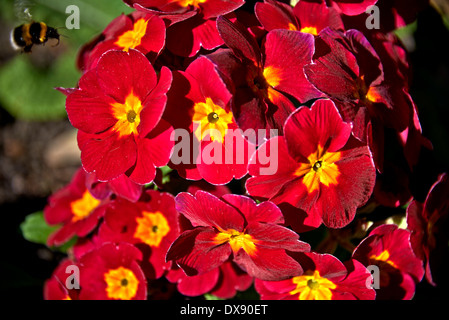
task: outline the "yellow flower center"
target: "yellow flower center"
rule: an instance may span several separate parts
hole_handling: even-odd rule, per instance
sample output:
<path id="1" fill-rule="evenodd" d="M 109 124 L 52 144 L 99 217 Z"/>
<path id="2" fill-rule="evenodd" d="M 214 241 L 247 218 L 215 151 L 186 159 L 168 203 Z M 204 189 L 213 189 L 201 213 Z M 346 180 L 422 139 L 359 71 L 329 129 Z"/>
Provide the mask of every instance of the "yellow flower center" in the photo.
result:
<path id="1" fill-rule="evenodd" d="M 337 287 L 333 282 L 325 278 L 321 277 L 318 270 L 314 270 L 313 274 L 305 274 L 301 276 L 293 277 L 292 282 L 297 285 L 295 289 L 289 292 L 290 295 L 294 295 L 299 293 L 299 300 L 332 300 L 332 290 Z"/>
<path id="2" fill-rule="evenodd" d="M 211 141 L 218 140 L 223 143 L 229 124 L 233 123 L 233 117 L 232 112 L 228 112 L 224 109 L 214 103 L 210 97 L 207 97 L 205 102 L 199 102 L 194 105 L 193 111 L 194 113 L 192 119 L 196 124 L 196 129 L 194 126 L 194 133 L 198 140 L 202 141 L 209 134 Z"/>
<path id="3" fill-rule="evenodd" d="M 200 3 L 204 3 L 208 0 L 178 0 L 178 3 L 183 7 L 189 7 L 187 6 L 191 5 L 198 8 Z"/>
<path id="4" fill-rule="evenodd" d="M 145 36 L 148 23 L 148 21 L 142 18 L 135 22 L 132 30 L 128 30 L 118 37 L 118 40 L 114 43 L 119 47 L 123 48 L 123 51 L 128 52 L 129 48 L 133 49 L 141 44 L 141 39 Z"/>
<path id="5" fill-rule="evenodd" d="M 278 86 L 281 80 L 281 69 L 272 66 L 268 66 L 263 69 L 263 75 L 267 83 L 272 87 Z"/>
<path id="6" fill-rule="evenodd" d="M 301 27 L 300 32 L 312 34 L 312 35 L 317 36 L 318 34 L 317 28 L 312 26 L 309 26 L 307 27 L 302 28 Z"/>
<path id="7" fill-rule="evenodd" d="M 127 96 L 124 104 L 118 103 L 112 103 L 112 112 L 115 118 L 119 121 L 114 125 L 113 130 L 119 133 L 120 137 L 126 136 L 132 134 L 138 135 L 137 127 L 139 126 L 140 122 L 140 112 L 142 111 L 143 107 L 139 98 L 133 94 L 132 90 L 131 93 Z"/>
<path id="8" fill-rule="evenodd" d="M 299 176 L 303 176 L 302 180 L 309 193 L 319 189 L 319 185 L 322 184 L 326 186 L 338 184 L 338 179 L 340 172 L 337 165 L 335 162 L 341 159 L 341 152 L 323 152 L 323 148 L 319 145 L 316 152 L 308 156 L 309 163 L 301 163 L 300 167 L 295 171 L 294 175 Z"/>
<path id="9" fill-rule="evenodd" d="M 294 31 L 298 31 L 297 27 L 292 23 L 290 23 L 292 22 L 288 23 L 288 30 Z"/>
<path id="10" fill-rule="evenodd" d="M 257 241 L 250 235 L 233 229 L 229 229 L 227 230 L 223 230 L 215 236 L 214 241 L 217 244 L 229 243 L 234 253 L 237 253 L 241 248 L 250 255 L 255 254 L 256 250 L 256 245 Z"/>
<path id="11" fill-rule="evenodd" d="M 77 200 L 72 202 L 70 205 L 72 213 L 73 213 L 72 222 L 76 222 L 77 221 L 82 220 L 89 216 L 94 209 L 97 208 L 101 201 L 93 197 L 91 193 L 87 190 L 83 193 L 83 194 L 81 198 Z"/>
<path id="12" fill-rule="evenodd" d="M 377 102 L 381 100 L 382 98 L 378 91 L 373 87 L 369 87 L 369 88 L 366 94 L 366 99 L 370 101 L 371 102 Z"/>
<path id="13" fill-rule="evenodd" d="M 138 287 L 139 282 L 134 273 L 129 269 L 122 267 L 118 267 L 120 268 L 110 270 L 104 274 L 104 279 L 107 285 L 106 289 L 107 295 L 110 299 L 130 300 L 135 297 Z"/>
<path id="14" fill-rule="evenodd" d="M 136 217 L 137 227 L 135 231 L 134 237 L 139 239 L 150 246 L 155 247 L 159 247 L 162 240 L 168 233 L 170 231 L 170 227 L 166 219 L 163 214 L 158 211 L 154 213 L 143 211 L 143 217 Z"/>
<path id="15" fill-rule="evenodd" d="M 375 255 L 370 256 L 370 259 L 373 260 L 381 261 L 387 263 L 391 266 L 397 269 L 397 267 L 394 262 L 390 260 L 390 255 L 388 251 L 389 250 L 385 250 L 378 255 L 377 256 Z"/>

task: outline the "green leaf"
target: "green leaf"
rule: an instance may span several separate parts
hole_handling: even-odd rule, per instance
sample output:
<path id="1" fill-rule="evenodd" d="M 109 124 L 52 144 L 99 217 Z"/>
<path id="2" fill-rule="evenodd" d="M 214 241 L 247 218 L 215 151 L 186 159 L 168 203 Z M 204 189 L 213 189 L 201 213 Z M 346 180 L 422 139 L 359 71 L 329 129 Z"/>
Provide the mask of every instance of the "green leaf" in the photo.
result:
<path id="1" fill-rule="evenodd" d="M 47 246 L 47 240 L 50 235 L 55 231 L 61 227 L 59 226 L 51 226 L 47 224 L 44 218 L 42 211 L 38 211 L 27 216 L 20 226 L 23 235 L 26 240 L 35 243 L 45 245 Z M 61 246 L 59 247 L 53 247 L 49 249 L 60 251 L 64 253 L 76 243 L 78 237 L 73 237 L 73 238 Z"/>
<path id="2" fill-rule="evenodd" d="M 223 299 L 218 297 L 212 294 L 208 293 L 204 294 L 205 301 L 206 300 L 225 300 Z"/>
<path id="3" fill-rule="evenodd" d="M 49 226 L 44 219 L 43 212 L 39 211 L 31 214 L 27 216 L 23 222 L 21 223 L 20 228 L 25 239 L 31 242 L 46 245 L 46 243 L 48 236 L 59 228 L 58 226 Z"/>

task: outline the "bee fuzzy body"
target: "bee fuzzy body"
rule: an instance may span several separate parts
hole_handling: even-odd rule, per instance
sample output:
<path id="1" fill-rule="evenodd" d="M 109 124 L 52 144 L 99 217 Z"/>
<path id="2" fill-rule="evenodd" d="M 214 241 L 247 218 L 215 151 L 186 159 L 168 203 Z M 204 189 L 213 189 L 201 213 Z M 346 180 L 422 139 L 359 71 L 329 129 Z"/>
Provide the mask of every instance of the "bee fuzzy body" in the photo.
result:
<path id="1" fill-rule="evenodd" d="M 24 52 L 31 52 L 32 45 L 38 45 L 43 44 L 52 38 L 57 39 L 59 44 L 59 35 L 56 29 L 48 26 L 43 22 L 30 22 L 32 23 L 23 24 L 17 27 L 12 31 L 11 36 L 11 42 L 14 48 L 18 49 L 22 48 Z"/>

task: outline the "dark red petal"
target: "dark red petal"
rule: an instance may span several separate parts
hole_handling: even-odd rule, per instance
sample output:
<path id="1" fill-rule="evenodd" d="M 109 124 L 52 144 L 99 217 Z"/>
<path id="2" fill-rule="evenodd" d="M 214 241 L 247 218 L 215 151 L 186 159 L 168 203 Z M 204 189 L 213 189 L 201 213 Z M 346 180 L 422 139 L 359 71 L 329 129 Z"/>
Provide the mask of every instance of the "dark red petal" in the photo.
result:
<path id="1" fill-rule="evenodd" d="M 279 83 L 274 88 L 282 92 L 288 93 L 302 103 L 312 99 L 320 97 L 322 95 L 306 78 L 303 70 L 304 66 L 311 63 L 314 50 L 314 36 L 310 34 L 296 31 L 278 29 L 269 32 L 265 38 L 264 49 L 265 57 L 264 68 L 272 67 L 276 69 Z"/>
<path id="2" fill-rule="evenodd" d="M 204 19 L 208 19 L 217 17 L 221 15 L 224 15 L 233 11 L 241 6 L 246 2 L 243 0 L 217 0 L 215 1 L 206 1 L 199 4 L 201 9 L 201 13 L 204 15 Z"/>
<path id="3" fill-rule="evenodd" d="M 216 268 L 208 272 L 195 276 L 190 277 L 185 275 L 182 270 L 182 278 L 178 282 L 177 289 L 181 294 L 192 297 L 202 295 L 212 290 L 218 282 L 220 274 L 220 268 Z"/>
<path id="4" fill-rule="evenodd" d="M 173 143 L 170 139 L 173 128 L 168 123 L 161 119 L 158 126 L 150 133 L 150 135 L 143 139 L 136 137 L 137 155 L 135 165 L 129 173 L 130 179 L 136 183 L 141 184 L 146 184 L 151 182 L 155 178 L 156 172 L 156 167 L 166 166 L 169 161 L 171 153 L 173 147 Z"/>
<path id="5" fill-rule="evenodd" d="M 133 182 L 129 177 L 124 174 L 109 182 L 110 187 L 113 193 L 130 201 L 135 202 L 139 199 L 142 193 L 142 186 Z"/>
<path id="6" fill-rule="evenodd" d="M 143 108 L 140 115 L 141 121 L 138 129 L 140 137 L 145 137 L 149 132 L 155 128 L 161 118 L 166 106 L 167 100 L 167 96 L 166 94 L 169 89 L 171 85 L 172 80 L 172 76 L 171 71 L 165 66 L 161 69 L 158 83 L 144 101 L 142 101 Z"/>
<path id="7" fill-rule="evenodd" d="M 208 226 L 222 229 L 223 230 L 233 229 L 242 232 L 244 225 L 244 218 L 236 209 L 209 193 L 200 190 L 196 192 L 195 196 L 188 193 L 182 192 L 176 196 L 176 209 L 188 219 L 189 219 L 193 226 Z"/>
<path id="8" fill-rule="evenodd" d="M 312 154 L 317 152 L 318 145 L 326 151 L 335 152 L 341 149 L 346 143 L 350 137 L 352 128 L 351 124 L 343 122 L 337 108 L 331 100 L 317 100 L 310 109 L 307 107 L 301 107 L 289 117 L 285 124 L 285 138 L 289 153 L 293 158 L 299 161 L 303 160 L 302 162 Z"/>
<path id="9" fill-rule="evenodd" d="M 294 159 L 289 156 L 287 146 L 283 137 L 274 137 L 263 144 L 259 147 L 252 157 L 248 168 L 248 172 L 252 177 L 247 180 L 245 185 L 246 189 L 251 196 L 269 199 L 273 197 L 281 191 L 284 192 L 283 185 L 288 182 L 296 179 L 294 173 L 298 168 L 298 164 Z"/>
<path id="10" fill-rule="evenodd" d="M 220 277 L 216 286 L 210 293 L 222 299 L 229 299 L 235 296 L 237 292 L 235 291 L 246 291 L 250 287 L 253 282 L 253 278 L 246 273 L 233 262 L 231 261 L 226 261 L 220 268 Z"/>
<path id="11" fill-rule="evenodd" d="M 258 204 L 252 199 L 248 197 L 234 194 L 226 194 L 222 196 L 222 199 L 240 211 L 244 215 L 247 222 L 250 223 L 256 221 L 260 222 L 269 223 L 280 224 L 284 222 L 284 218 L 279 208 L 274 204 L 268 201 L 265 201 L 259 204 Z"/>
<path id="12" fill-rule="evenodd" d="M 248 166 L 249 158 L 255 150 L 255 146 L 247 141 L 244 137 L 240 129 L 233 129 L 233 131 L 229 130 L 225 137 L 223 144 L 219 141 L 207 142 L 201 142 L 201 152 L 197 161 L 197 168 L 200 175 L 208 182 L 215 185 L 222 185 L 230 182 L 233 178 L 240 179 L 246 175 Z"/>
<path id="13" fill-rule="evenodd" d="M 337 290 L 349 292 L 359 300 L 374 300 L 376 296 L 376 291 L 368 286 L 368 285 L 372 283 L 368 280 L 371 276 L 371 274 L 361 263 L 354 259 L 351 259 L 344 264 L 348 269 L 348 275 L 343 281 L 338 284 Z"/>
<path id="14" fill-rule="evenodd" d="M 265 30 L 270 31 L 276 29 L 290 29 L 290 24 L 294 26 L 299 31 L 298 21 L 297 23 L 296 18 L 293 13 L 292 7 L 286 4 L 280 2 L 274 1 L 267 1 L 265 2 L 257 2 L 254 7 L 255 13 L 257 18 L 264 28 Z"/>
<path id="15" fill-rule="evenodd" d="M 184 57 L 194 57 L 203 46 L 204 49 L 211 50 L 223 44 L 223 41 L 220 36 L 217 29 L 215 19 L 206 20 L 205 21 L 201 15 L 197 15 L 193 17 L 170 26 L 167 31 L 167 49 L 168 49 L 175 54 Z"/>
<path id="16" fill-rule="evenodd" d="M 89 133 L 97 133 L 102 132 L 113 126 L 118 121 L 111 113 L 111 104 L 115 101 L 104 94 L 99 87 L 96 77 L 95 71 L 91 71 L 84 74 L 80 80 L 80 89 L 74 89 L 68 96 L 66 100 L 66 110 L 71 124 L 76 128 Z"/>
<path id="17" fill-rule="evenodd" d="M 332 228 L 340 228 L 346 225 L 353 220 L 357 208 L 365 204 L 373 192 L 376 177 L 376 173 L 370 153 L 366 146 L 360 146 L 342 152 L 342 160 L 336 162 L 340 174 L 337 185 L 326 187 L 322 185 L 320 189 L 320 196 L 313 210 L 321 215 L 325 225 Z"/>
<path id="18" fill-rule="evenodd" d="M 255 38 L 237 21 L 234 23 L 222 16 L 217 18 L 217 27 L 220 35 L 224 41 L 227 46 L 232 49 L 235 55 L 242 60 L 247 59 L 251 60 L 257 65 L 259 64 L 261 57 L 260 50 Z"/>
<path id="19" fill-rule="evenodd" d="M 158 16 L 155 15 L 149 18 L 145 36 L 141 40 L 141 44 L 136 48 L 147 56 L 149 60 L 153 62 L 164 47 L 165 43 L 166 34 L 165 33 L 166 30 L 164 21 Z"/>
<path id="20" fill-rule="evenodd" d="M 326 2 L 319 2 L 299 1 L 293 9 L 293 11 L 300 23 L 300 28 L 315 27 L 318 34 L 319 32 L 327 27 L 330 27 L 334 29 L 344 29 L 343 23 L 339 13 L 332 7 L 327 7 Z"/>
<path id="21" fill-rule="evenodd" d="M 105 94 L 110 96 L 120 103 L 124 103 L 127 96 L 132 92 L 143 101 L 151 90 L 156 86 L 157 82 L 156 74 L 152 66 L 146 57 L 141 53 L 131 48 L 128 52 L 116 50 L 110 50 L 103 54 L 99 61 L 96 69 L 99 84 Z"/>
<path id="22" fill-rule="evenodd" d="M 169 261 L 174 260 L 184 271 L 189 277 L 206 273 L 219 266 L 226 261 L 231 253 L 231 248 L 229 244 L 218 244 L 213 240 L 217 234 L 213 228 L 209 227 L 196 227 L 195 229 L 186 231 L 179 236 L 173 243 L 167 253 L 166 260 Z"/>
<path id="23" fill-rule="evenodd" d="M 98 180 L 103 181 L 108 181 L 113 179 L 124 173 L 135 164 L 137 153 L 137 148 L 133 136 L 127 136 L 119 139 L 118 134 L 113 134 L 100 140 L 90 137 L 81 147 L 81 159 L 84 169 L 88 172 L 95 172 Z"/>
<path id="24" fill-rule="evenodd" d="M 362 0 L 357 1 L 339 0 L 334 0 L 336 3 L 339 9 L 346 15 L 355 16 L 353 15 L 358 15 L 366 11 L 369 6 L 376 4 L 378 0 Z"/>
<path id="25" fill-rule="evenodd" d="M 234 261 L 250 275 L 259 279 L 269 281 L 277 281 L 300 275 L 301 275 L 303 271 L 299 263 L 285 253 L 285 250 L 273 249 L 269 249 L 257 250 L 256 253 L 250 256 L 242 248 L 234 257 Z"/>
<path id="26" fill-rule="evenodd" d="M 283 226 L 270 224 L 262 222 L 253 222 L 248 223 L 245 233 L 249 234 L 254 240 L 256 244 L 256 252 L 262 251 L 266 249 L 281 249 L 296 252 L 305 252 L 310 251 L 310 245 L 297 239 L 300 239 L 297 233 Z"/>
<path id="27" fill-rule="evenodd" d="M 346 48 L 341 43 L 336 41 L 333 37 L 334 33 L 323 31 L 320 36 L 316 40 L 315 44 L 317 57 L 315 58 L 313 64 L 305 65 L 304 71 L 308 80 L 319 90 L 325 93 L 329 96 L 342 101 L 350 101 L 354 99 L 354 92 L 356 91 L 355 82 L 359 75 L 359 68 L 356 57 Z M 321 37 L 327 41 L 322 40 Z"/>
<path id="28" fill-rule="evenodd" d="M 217 104 L 224 109 L 228 107 L 228 104 L 232 96 L 219 74 L 211 60 L 204 56 L 201 56 L 191 63 L 185 71 L 196 80 L 196 84 L 199 88 L 198 92 L 194 98 L 190 92 L 188 97 L 191 97 L 194 102 L 198 102 L 206 97 L 210 97 L 215 104 Z"/>

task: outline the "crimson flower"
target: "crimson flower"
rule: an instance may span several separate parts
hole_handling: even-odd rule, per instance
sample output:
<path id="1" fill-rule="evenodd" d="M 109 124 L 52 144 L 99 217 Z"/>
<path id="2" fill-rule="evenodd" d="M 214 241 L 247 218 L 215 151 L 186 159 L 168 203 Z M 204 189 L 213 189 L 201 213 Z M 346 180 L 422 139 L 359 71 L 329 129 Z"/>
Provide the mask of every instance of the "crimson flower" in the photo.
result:
<path id="1" fill-rule="evenodd" d="M 320 254 L 311 252 L 302 254 L 298 258 L 305 271 L 303 275 L 280 281 L 262 281 L 256 278 L 255 285 L 256 289 L 264 300 L 375 300 L 375 290 L 370 287 L 371 281 L 371 275 L 363 265 L 356 260 L 350 260 L 344 264 L 335 257 L 329 254 Z"/>
<path id="2" fill-rule="evenodd" d="M 264 0 L 264 2 L 257 2 L 255 6 L 255 14 L 265 30 L 270 31 L 276 29 L 284 29 L 309 33 L 313 35 L 318 35 L 320 31 L 327 27 L 331 27 L 335 29 L 343 29 L 343 23 L 338 12 L 332 7 L 327 7 L 326 2 L 316 3 L 318 2 L 299 1 L 294 8 L 281 2 L 272 0 Z"/>
<path id="3" fill-rule="evenodd" d="M 421 260 L 415 256 L 410 243 L 410 233 L 408 230 L 400 229 L 395 225 L 391 224 L 385 224 L 379 226 L 370 232 L 369 236 L 364 238 L 354 251 L 352 257 L 366 266 L 373 265 L 379 267 L 380 272 L 379 287 L 376 291 L 376 299 L 380 300 L 389 299 L 399 299 L 408 300 L 412 298 L 415 292 L 415 284 L 421 281 L 424 275 L 424 271 Z"/>
<path id="4" fill-rule="evenodd" d="M 50 196 L 47 204 L 44 209 L 44 218 L 49 225 L 61 225 L 61 227 L 51 234 L 47 240 L 48 246 L 59 246 L 70 240 L 74 235 L 83 237 L 89 234 L 98 224 L 99 220 L 104 214 L 107 207 L 110 203 L 109 198 L 105 196 L 101 198 L 97 197 L 91 193 L 87 186 L 87 182 L 89 175 L 81 168 L 75 172 L 70 183 Z"/>
<path id="5" fill-rule="evenodd" d="M 152 279 L 159 278 L 170 268 L 171 264 L 165 261 L 165 256 L 169 247 L 179 234 L 178 217 L 175 207 L 174 197 L 168 193 L 163 193 L 152 190 L 147 190 L 141 200 L 133 204 L 127 200 L 118 198 L 114 202 L 108 209 L 104 217 L 104 221 L 99 228 L 97 244 L 103 242 L 126 242 L 135 245 L 144 253 L 144 257 L 149 263 L 143 261 L 142 266 L 147 277 Z"/>
<path id="6" fill-rule="evenodd" d="M 200 57 L 190 64 L 185 72 L 175 70 L 172 88 L 168 94 L 167 108 L 164 118 L 172 124 L 175 129 L 182 129 L 186 135 L 177 136 L 178 142 L 174 148 L 169 166 L 175 168 L 182 177 L 192 180 L 198 180 L 203 179 L 212 184 L 226 184 L 234 178 L 239 179 L 246 175 L 249 159 L 255 148 L 244 136 L 242 131 L 238 128 L 230 108 L 231 95 L 217 72 L 213 63 L 205 57 Z"/>
<path id="7" fill-rule="evenodd" d="M 285 124 L 284 131 L 285 136 L 272 138 L 260 147 L 253 156 L 249 166 L 249 173 L 252 177 L 247 180 L 246 189 L 251 196 L 269 200 L 277 204 L 287 203 L 306 212 L 308 216 L 308 223 L 312 226 L 318 226 L 322 222 L 329 228 L 339 228 L 343 227 L 353 220 L 358 207 L 366 203 L 372 193 L 375 182 L 376 173 L 368 147 L 356 139 L 351 134 L 351 125 L 342 120 L 333 102 L 329 100 L 323 99 L 315 102 L 310 109 L 306 107 L 301 107 L 289 117 Z M 272 174 L 262 173 L 268 165 L 258 161 L 266 154 L 271 162 L 277 162 L 277 171 Z M 271 149 L 277 150 L 276 154 L 270 154 Z"/>
<path id="8" fill-rule="evenodd" d="M 316 40 L 314 62 L 304 67 L 304 71 L 309 81 L 318 89 L 334 101 L 341 113 L 344 120 L 353 123 L 354 135 L 359 139 L 370 144 L 374 159 L 377 168 L 382 171 L 384 143 L 384 128 L 390 128 L 399 133 L 407 128 L 411 118 L 410 97 L 405 90 L 404 81 L 396 82 L 389 78 L 385 78 L 382 64 L 379 57 L 374 49 L 362 33 L 356 30 L 349 30 L 345 33 L 327 28 L 320 33 Z"/>
<path id="9" fill-rule="evenodd" d="M 432 186 L 429 191 L 424 203 L 414 200 L 407 209 L 407 222 L 408 228 L 411 232 L 410 239 L 412 248 L 415 254 L 424 262 L 427 281 L 434 286 L 448 279 L 446 273 L 446 269 L 440 268 L 448 262 L 449 256 L 447 248 L 449 229 L 449 182 L 447 172 L 439 176 L 437 181 Z"/>
<path id="10" fill-rule="evenodd" d="M 225 82 L 233 95 L 232 104 L 232 111 L 241 130 L 276 129 L 281 133 L 285 121 L 289 114 L 296 109 L 290 97 L 302 103 L 322 95 L 309 83 L 304 74 L 303 67 L 311 62 L 314 49 L 314 37 L 310 34 L 294 31 L 278 29 L 270 31 L 266 36 L 260 48 L 255 37 L 242 25 L 237 21 L 233 23 L 224 17 L 218 17 L 217 26 L 221 36 L 229 49 L 218 50 L 208 56 L 216 65 Z"/>
<path id="11" fill-rule="evenodd" d="M 109 50 L 122 50 L 126 52 L 131 49 L 135 49 L 144 54 L 153 62 L 165 45 L 166 31 L 164 21 L 156 15 L 135 11 L 128 15 L 123 14 L 111 21 L 101 34 L 82 47 L 78 54 L 78 68 L 85 72 L 95 67 L 102 54 Z"/>
<path id="12" fill-rule="evenodd" d="M 238 291 L 244 291 L 248 289 L 253 282 L 253 278 L 246 273 L 233 262 L 228 260 L 218 267 L 206 273 L 194 276 L 187 276 L 182 269 L 176 268 L 171 269 L 166 276 L 169 281 L 177 284 L 177 289 L 182 295 L 193 297 L 209 293 L 221 299 L 229 299 L 235 296 Z"/>
<path id="13" fill-rule="evenodd" d="M 142 254 L 137 248 L 128 243 L 112 244 L 114 243 L 105 243 L 105 244 L 83 255 L 80 259 L 78 264 L 79 268 L 80 284 L 81 289 L 79 296 L 79 300 L 145 300 L 147 296 L 147 282 L 138 261 L 142 260 Z"/>
<path id="14" fill-rule="evenodd" d="M 136 202 L 141 196 L 145 187 L 141 185 L 134 182 L 127 176 L 123 174 L 114 179 L 107 182 L 102 182 L 97 179 L 94 171 L 94 173 L 88 175 L 86 181 L 87 187 L 89 191 L 94 197 L 102 199 L 114 195 L 118 197 L 124 198 L 132 202 Z"/>
<path id="15" fill-rule="evenodd" d="M 95 172 L 97 179 L 101 181 L 111 180 L 125 173 L 133 181 L 139 184 L 149 183 L 154 179 L 156 172 L 156 167 L 164 166 L 168 163 L 173 143 L 170 139 L 172 129 L 169 124 L 161 119 L 166 103 L 166 95 L 172 80 L 171 73 L 168 68 L 163 67 L 158 78 L 152 66 L 143 54 L 131 49 L 127 52 L 111 50 L 102 55 L 95 69 L 90 70 L 81 77 L 78 88 L 72 91 L 68 96 L 66 102 L 66 110 L 71 124 L 78 129 L 78 144 L 81 150 L 81 159 L 84 169 L 90 173 Z"/>
<path id="16" fill-rule="evenodd" d="M 141 11 L 156 14 L 164 19 L 168 23 L 166 48 L 170 51 L 177 55 L 185 57 L 192 57 L 196 55 L 201 48 L 211 50 L 223 44 L 223 40 L 221 39 L 216 26 L 216 18 L 221 15 L 225 15 L 235 10 L 244 4 L 244 0 L 184 0 L 180 1 L 162 0 L 124 0 L 127 4 Z"/>
<path id="17" fill-rule="evenodd" d="M 232 260 L 251 276 L 266 280 L 279 280 L 302 274 L 302 267 L 288 255 L 286 251 L 306 251 L 310 249 L 309 245 L 298 240 L 298 234 L 280 225 L 284 220 L 281 212 L 273 203 L 265 202 L 258 205 L 248 197 L 230 194 L 224 196 L 220 199 L 204 191 L 197 191 L 195 196 L 188 193 L 180 193 L 176 198 L 176 206 L 178 211 L 191 222 L 194 228 L 183 232 L 174 242 L 168 251 L 166 260 L 172 260 L 190 276 L 199 275 L 208 272 L 221 265 L 232 256 Z"/>

